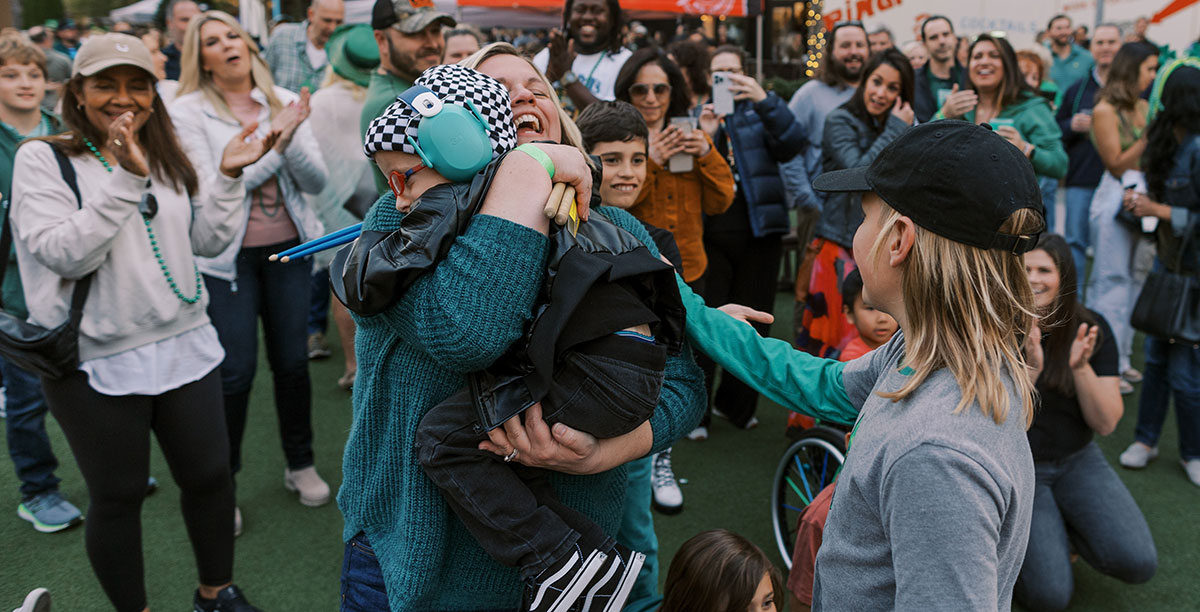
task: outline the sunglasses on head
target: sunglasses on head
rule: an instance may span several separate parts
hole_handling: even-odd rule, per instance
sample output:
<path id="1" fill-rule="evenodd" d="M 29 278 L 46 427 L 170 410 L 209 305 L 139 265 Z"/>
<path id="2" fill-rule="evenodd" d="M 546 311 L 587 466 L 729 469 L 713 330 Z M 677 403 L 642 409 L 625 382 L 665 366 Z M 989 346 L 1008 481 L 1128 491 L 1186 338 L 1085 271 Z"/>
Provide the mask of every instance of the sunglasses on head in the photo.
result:
<path id="1" fill-rule="evenodd" d="M 637 83 L 630 87 L 630 94 L 634 97 L 641 98 L 645 97 L 652 91 L 656 97 L 661 97 L 667 94 L 671 91 L 671 86 L 668 84 L 659 83 L 652 86 L 644 83 Z"/>
<path id="2" fill-rule="evenodd" d="M 838 30 L 843 27 L 856 27 L 865 30 L 865 24 L 860 20 L 847 20 L 838 22 L 832 27 L 832 32 L 836 32 Z"/>

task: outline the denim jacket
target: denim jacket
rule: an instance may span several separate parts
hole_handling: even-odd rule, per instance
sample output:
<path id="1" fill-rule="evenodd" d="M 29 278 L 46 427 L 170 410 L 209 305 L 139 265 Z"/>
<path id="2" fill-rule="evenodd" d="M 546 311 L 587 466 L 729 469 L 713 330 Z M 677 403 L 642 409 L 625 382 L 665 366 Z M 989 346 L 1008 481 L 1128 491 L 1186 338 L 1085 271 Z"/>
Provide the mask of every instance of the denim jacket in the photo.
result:
<path id="1" fill-rule="evenodd" d="M 884 148 L 911 126 L 889 112 L 882 132 L 876 134 L 872 128 L 844 108 L 838 108 L 829 114 L 825 123 L 822 151 L 822 170 L 826 172 L 869 165 Z M 861 193 L 830 193 L 815 229 L 817 237 L 830 240 L 847 249 L 851 247 L 855 233 L 862 221 Z"/>
<path id="2" fill-rule="evenodd" d="M 1173 166 L 1165 182 L 1164 202 L 1171 207 L 1170 223 L 1159 223 L 1158 238 L 1159 259 L 1171 270 L 1178 272 L 1175 265 L 1178 259 L 1184 271 L 1200 272 L 1200 203 L 1200 134 L 1190 134 L 1176 153 Z M 1179 253 L 1186 233 L 1190 230 L 1192 234 L 1186 252 L 1180 260 Z"/>

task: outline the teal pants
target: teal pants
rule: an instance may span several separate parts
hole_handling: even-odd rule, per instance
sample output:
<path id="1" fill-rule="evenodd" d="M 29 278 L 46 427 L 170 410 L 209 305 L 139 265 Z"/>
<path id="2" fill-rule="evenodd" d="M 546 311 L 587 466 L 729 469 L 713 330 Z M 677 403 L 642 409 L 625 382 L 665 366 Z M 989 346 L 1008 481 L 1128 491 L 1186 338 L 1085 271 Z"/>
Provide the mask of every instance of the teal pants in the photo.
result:
<path id="1" fill-rule="evenodd" d="M 616 537 L 617 541 L 633 550 L 644 553 L 646 558 L 624 609 L 627 612 L 650 612 L 657 609 L 663 601 L 658 588 L 658 542 L 651 513 L 651 489 L 652 457 L 647 457 L 629 463 L 626 500 L 621 525 Z"/>

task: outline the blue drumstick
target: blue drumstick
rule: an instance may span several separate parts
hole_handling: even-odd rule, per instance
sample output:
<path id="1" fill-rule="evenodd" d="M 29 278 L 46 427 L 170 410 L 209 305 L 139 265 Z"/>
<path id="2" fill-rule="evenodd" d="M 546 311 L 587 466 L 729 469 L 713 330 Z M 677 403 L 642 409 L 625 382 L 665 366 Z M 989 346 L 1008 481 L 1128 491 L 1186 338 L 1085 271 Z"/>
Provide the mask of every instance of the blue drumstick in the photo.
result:
<path id="1" fill-rule="evenodd" d="M 317 244 L 306 243 L 306 248 L 281 257 L 280 261 L 285 264 L 292 258 L 304 257 L 321 251 L 338 247 L 353 242 L 358 238 L 357 234 L 345 234 L 345 235 Z"/>
<path id="2" fill-rule="evenodd" d="M 313 247 L 336 241 L 345 236 L 350 235 L 356 235 L 361 232 L 362 224 L 360 223 L 342 229 L 305 243 L 296 246 L 270 256 L 269 260 L 274 261 L 284 258 L 295 256 L 302 251 L 307 251 Z M 338 244 L 326 248 L 337 246 L 346 242 L 338 242 Z"/>
<path id="3" fill-rule="evenodd" d="M 278 258 L 292 255 L 302 250 L 306 250 L 314 246 L 335 240 L 350 234 L 358 234 L 361 230 L 362 224 L 360 223 L 336 231 L 326 235 L 275 254 L 275 258 Z"/>

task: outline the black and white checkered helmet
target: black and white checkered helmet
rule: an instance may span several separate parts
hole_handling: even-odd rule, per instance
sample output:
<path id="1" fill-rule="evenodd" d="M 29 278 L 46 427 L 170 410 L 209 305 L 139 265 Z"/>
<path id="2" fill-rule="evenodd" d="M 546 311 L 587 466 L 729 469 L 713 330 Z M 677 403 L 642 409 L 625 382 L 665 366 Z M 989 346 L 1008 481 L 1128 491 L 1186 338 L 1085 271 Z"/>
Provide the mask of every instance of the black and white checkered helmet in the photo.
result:
<path id="1" fill-rule="evenodd" d="M 467 109 L 466 100 L 470 100 L 488 123 L 488 135 L 493 148 L 493 158 L 516 147 L 516 133 L 509 95 L 506 88 L 496 80 L 472 69 L 454 63 L 430 67 L 414 83 L 428 88 L 445 104 L 453 104 Z M 379 151 L 396 151 L 416 155 L 416 150 L 408 141 L 408 136 L 419 143 L 418 130 L 422 116 L 410 105 L 398 99 L 372 121 L 365 135 L 364 151 L 369 158 Z"/>

